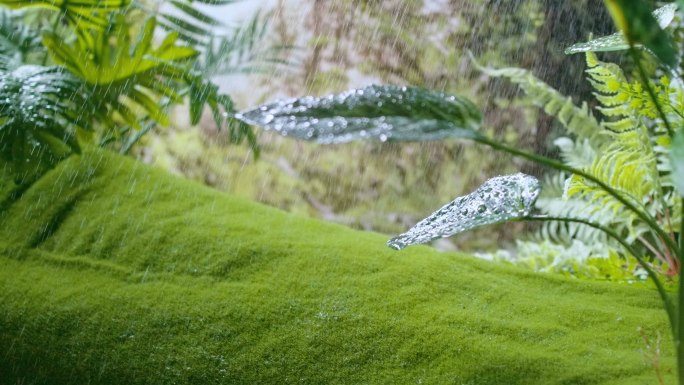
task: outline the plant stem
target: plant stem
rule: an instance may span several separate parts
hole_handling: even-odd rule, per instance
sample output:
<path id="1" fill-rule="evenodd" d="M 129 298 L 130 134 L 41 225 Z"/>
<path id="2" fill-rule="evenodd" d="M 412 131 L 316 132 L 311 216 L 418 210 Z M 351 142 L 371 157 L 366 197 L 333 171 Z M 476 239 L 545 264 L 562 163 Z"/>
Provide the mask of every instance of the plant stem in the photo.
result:
<path id="1" fill-rule="evenodd" d="M 642 236 L 637 237 L 637 239 L 659 260 L 664 263 L 666 263 L 670 265 L 672 264 L 672 257 L 668 254 L 664 255 L 659 252 L 651 243 Z"/>
<path id="2" fill-rule="evenodd" d="M 649 226 L 649 228 L 655 232 L 671 250 L 675 251 L 679 249 L 677 245 L 672 239 L 658 224 L 654 218 L 647 213 L 641 210 L 616 190 L 599 179 L 590 174 L 578 169 L 569 166 L 559 161 L 540 155 L 528 152 L 512 147 L 510 147 L 484 136 L 478 136 L 473 139 L 479 143 L 487 145 L 495 149 L 528 159 L 536 163 L 551 167 L 557 170 L 564 171 L 581 176 L 595 183 L 601 188 L 621 203 L 628 209 L 634 213 Z"/>
<path id="3" fill-rule="evenodd" d="M 677 340 L 678 331 L 676 327 L 677 321 L 674 305 L 671 298 L 665 289 L 657 275 L 640 254 L 619 235 L 613 230 L 601 225 L 584 219 L 563 217 L 539 216 L 528 216 L 520 219 L 527 221 L 548 221 L 571 222 L 583 224 L 602 231 L 622 245 L 628 253 L 632 255 L 646 271 L 649 277 L 653 281 L 662 300 L 670 323 L 672 333 L 675 340 Z M 680 286 L 682 281 L 680 278 Z"/>
<path id="4" fill-rule="evenodd" d="M 676 305 L 677 313 L 677 317 L 674 324 L 675 330 L 674 338 L 677 356 L 677 367 L 679 384 L 684 385 L 684 341 L 682 341 L 682 335 L 684 335 L 684 281 L 681 275 L 681 267 L 684 262 L 684 245 L 682 241 L 682 237 L 684 229 L 684 216 L 679 219 L 681 220 L 678 246 L 671 249 L 675 254 L 677 259 L 679 271 L 679 285 L 678 296 Z M 664 124 L 670 137 L 674 137 L 674 132 L 660 103 L 652 88 L 647 75 L 640 60 L 639 55 L 631 40 L 629 43 L 629 51 L 635 62 L 642 82 L 654 104 L 660 117 Z M 684 202 L 682 205 L 682 214 L 684 215 Z"/>

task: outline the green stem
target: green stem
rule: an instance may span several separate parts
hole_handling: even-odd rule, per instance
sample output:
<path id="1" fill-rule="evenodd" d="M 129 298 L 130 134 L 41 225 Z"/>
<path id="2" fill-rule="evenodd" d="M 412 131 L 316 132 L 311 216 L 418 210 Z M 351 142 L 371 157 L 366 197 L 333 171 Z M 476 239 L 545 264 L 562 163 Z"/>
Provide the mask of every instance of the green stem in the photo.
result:
<path id="1" fill-rule="evenodd" d="M 684 385 L 684 342 L 682 340 L 684 321 L 684 304 L 682 300 L 684 299 L 684 281 L 681 275 L 681 266 L 684 261 L 684 248 L 682 242 L 682 230 L 684 230 L 684 217 L 682 217 L 682 227 L 680 230 L 678 248 L 673 248 L 672 251 L 676 252 L 680 272 L 679 277 L 679 287 L 678 298 L 676 307 L 677 311 L 675 322 L 675 344 L 677 355 L 677 367 L 679 382 L 680 385 Z M 638 53 L 631 40 L 629 50 L 635 62 L 642 82 L 654 104 L 662 121 L 665 126 L 670 137 L 674 137 L 674 132 L 665 113 L 652 88 L 647 75 L 640 60 Z"/>
<path id="2" fill-rule="evenodd" d="M 581 176 L 593 182 L 621 203 L 628 209 L 634 213 L 650 227 L 673 252 L 679 249 L 676 243 L 672 239 L 658 224 L 654 218 L 647 213 L 641 210 L 616 190 L 599 179 L 592 175 L 581 170 L 569 166 L 559 161 L 540 155 L 528 152 L 499 143 L 485 136 L 479 136 L 473 139 L 479 143 L 487 145 L 495 149 L 509 153 L 558 170 L 563 171 Z"/>
<path id="3" fill-rule="evenodd" d="M 653 281 L 662 300 L 669 320 L 673 337 L 677 340 L 678 331 L 676 326 L 677 320 L 675 310 L 675 306 L 659 278 L 650 266 L 636 250 L 630 245 L 618 234 L 614 230 L 593 222 L 584 219 L 563 217 L 539 216 L 528 216 L 520 219 L 527 221 L 552 221 L 580 223 L 602 231 L 612 238 L 619 242 L 628 253 L 633 256 L 646 271 L 649 277 Z"/>

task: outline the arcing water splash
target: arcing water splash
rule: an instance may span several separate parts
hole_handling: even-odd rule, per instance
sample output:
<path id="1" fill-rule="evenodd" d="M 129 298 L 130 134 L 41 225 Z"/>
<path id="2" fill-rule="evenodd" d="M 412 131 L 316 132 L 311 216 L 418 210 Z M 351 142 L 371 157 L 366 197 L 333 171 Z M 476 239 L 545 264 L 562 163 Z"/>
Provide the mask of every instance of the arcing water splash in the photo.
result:
<path id="1" fill-rule="evenodd" d="M 521 173 L 511 175 L 494 177 L 486 182 L 471 194 L 457 198 L 418 223 L 407 232 L 389 240 L 386 244 L 391 248 L 400 250 L 410 245 L 426 243 L 435 239 L 454 235 L 480 226 L 499 223 L 524 217 L 530 213 L 541 190 L 541 186 L 537 178 Z"/>

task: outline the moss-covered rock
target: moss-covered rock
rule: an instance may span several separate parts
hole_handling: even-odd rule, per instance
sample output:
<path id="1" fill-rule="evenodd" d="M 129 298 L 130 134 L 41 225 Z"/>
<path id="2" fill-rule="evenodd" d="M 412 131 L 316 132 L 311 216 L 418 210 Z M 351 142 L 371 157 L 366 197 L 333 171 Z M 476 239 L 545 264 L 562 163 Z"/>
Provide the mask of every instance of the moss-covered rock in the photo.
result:
<path id="1" fill-rule="evenodd" d="M 624 285 L 581 281 L 534 273 L 455 254 L 439 253 L 423 246 L 396 253 L 385 246 L 386 237 L 292 215 L 199 186 L 108 153 L 92 151 L 64 162 L 10 203 L 6 199 L 0 222 L 0 383 L 145 384 L 589 384 L 644 384 L 657 382 L 649 350 L 636 328 L 641 327 L 654 341 L 658 332 L 669 342 L 667 324 L 655 290 Z M 664 373 L 673 367 L 671 343 L 665 342 L 661 359 Z M 6 176 L 0 186 L 5 199 L 13 186 Z"/>

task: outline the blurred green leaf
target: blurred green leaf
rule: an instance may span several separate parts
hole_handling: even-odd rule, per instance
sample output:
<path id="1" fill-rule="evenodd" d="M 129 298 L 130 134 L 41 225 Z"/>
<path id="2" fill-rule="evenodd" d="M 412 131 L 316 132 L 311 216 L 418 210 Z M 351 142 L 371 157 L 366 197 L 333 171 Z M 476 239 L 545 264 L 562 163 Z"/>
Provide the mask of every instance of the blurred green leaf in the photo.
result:
<path id="1" fill-rule="evenodd" d="M 32 65 L 23 65 L 11 72 L 0 72 L 0 156 L 14 168 L 17 179 L 30 178 L 51 167 L 57 162 L 73 152 L 79 153 L 80 149 L 76 136 L 76 129 L 90 130 L 89 115 L 74 112 L 85 106 L 89 105 L 90 101 L 81 81 L 59 67 L 47 67 Z"/>
<path id="2" fill-rule="evenodd" d="M 183 1 L 175 0 L 171 0 L 171 4 L 179 10 L 183 12 L 189 16 L 204 24 L 214 26 L 219 26 L 223 24 L 222 22 L 206 13 L 201 11 L 195 7 L 192 6 L 191 3 L 187 3 Z"/>
<path id="3" fill-rule="evenodd" d="M 670 152 L 670 159 L 672 167 L 672 176 L 673 182 L 681 195 L 684 196 L 684 132 L 680 129 L 674 136 Z"/>
<path id="4" fill-rule="evenodd" d="M 238 27 L 232 29 L 223 35 L 211 36 L 203 51 L 198 58 L 195 69 L 209 76 L 223 75 L 241 73 L 272 73 L 276 67 L 287 67 L 290 63 L 282 59 L 283 53 L 293 49 L 289 46 L 270 44 L 267 39 L 270 23 L 269 18 L 257 13 L 251 19 L 246 21 Z"/>
<path id="5" fill-rule="evenodd" d="M 625 50 L 629 49 L 629 44 L 621 31 L 612 35 L 601 37 L 590 41 L 575 44 L 565 50 L 565 54 L 571 54 L 587 52 L 603 52 Z M 656 20 L 660 28 L 665 28 L 673 21 L 677 6 L 674 4 L 668 4 L 653 12 L 653 16 Z"/>
<path id="6" fill-rule="evenodd" d="M 38 28 L 33 28 L 23 21 L 24 17 L 23 12 L 0 9 L 0 69 L 9 70 L 14 69 L 27 62 L 30 56 L 43 52 L 40 35 Z"/>
<path id="7" fill-rule="evenodd" d="M 417 141 L 440 140 L 448 138 L 466 138 L 473 139 L 482 135 L 477 131 L 481 123 L 481 113 L 473 103 L 464 98 L 415 87 L 385 86 L 372 85 L 362 89 L 351 90 L 343 93 L 320 98 L 308 97 L 275 102 L 235 115 L 242 121 L 275 131 L 285 136 L 327 144 L 347 142 L 362 139 L 378 139 L 382 141 Z"/>
<path id="8" fill-rule="evenodd" d="M 652 52 L 662 62 L 667 65 L 672 66 L 676 64 L 676 54 L 671 41 L 670 35 L 662 29 L 655 15 L 651 13 L 649 2 L 630 0 L 604 0 L 607 7 L 610 12 L 615 23 L 619 30 L 621 30 L 628 43 L 636 45 L 641 44 Z M 677 7 L 673 3 L 667 7 Z"/>
<path id="9" fill-rule="evenodd" d="M 132 43 L 129 29 L 131 25 L 123 20 L 123 16 L 119 15 L 117 21 L 105 31 L 91 31 L 91 39 L 79 37 L 77 41 L 71 44 L 66 44 L 56 33 L 48 33 L 44 35 L 44 43 L 56 62 L 66 67 L 72 72 L 92 85 L 107 85 L 125 80 L 137 75 L 145 73 L 149 76 L 158 75 L 171 75 L 172 68 L 166 66 L 166 62 L 180 62 L 194 58 L 198 52 L 191 47 L 177 45 L 178 35 L 173 33 L 167 35 L 158 47 L 154 48 L 152 42 L 156 25 L 156 19 L 152 17 L 148 19 L 144 25 L 137 42 Z"/>
<path id="10" fill-rule="evenodd" d="M 0 0 L 0 4 L 12 9 L 35 7 L 57 10 L 63 13 L 65 18 L 70 24 L 78 29 L 85 30 L 93 28 L 96 29 L 103 29 L 107 27 L 108 23 L 108 13 L 123 10 L 131 4 L 131 0 Z"/>

